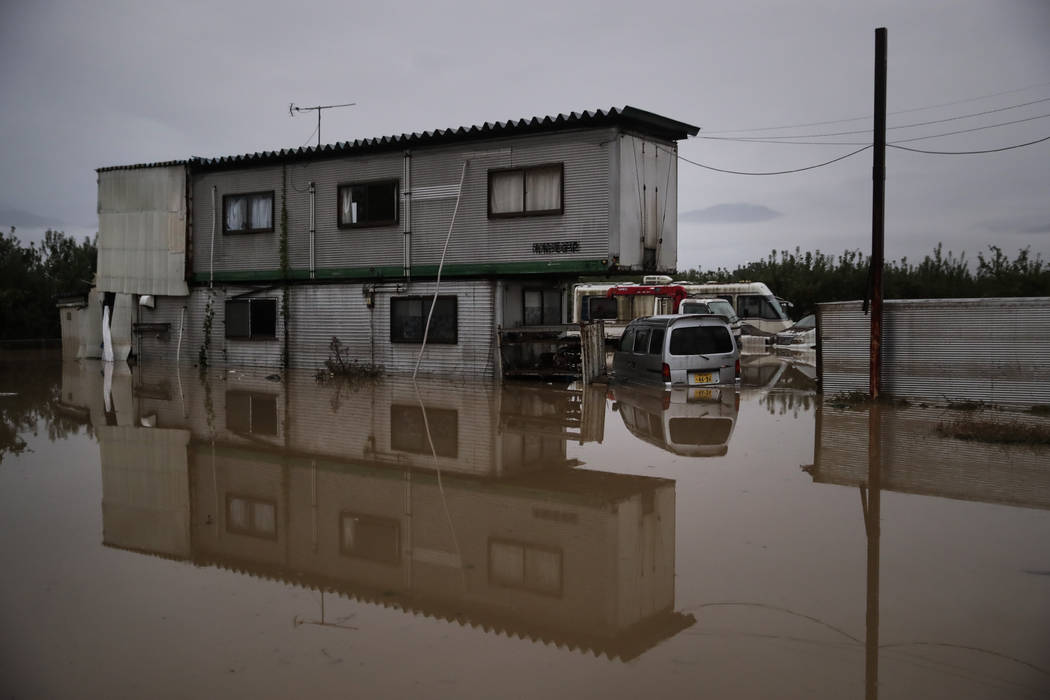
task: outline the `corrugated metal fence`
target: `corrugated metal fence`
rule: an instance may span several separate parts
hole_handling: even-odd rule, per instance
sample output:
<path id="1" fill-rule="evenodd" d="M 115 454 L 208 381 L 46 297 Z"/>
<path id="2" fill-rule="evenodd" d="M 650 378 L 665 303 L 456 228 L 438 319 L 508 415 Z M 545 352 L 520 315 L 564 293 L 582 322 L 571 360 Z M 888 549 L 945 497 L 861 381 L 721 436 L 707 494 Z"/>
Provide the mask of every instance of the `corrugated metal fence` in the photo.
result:
<path id="1" fill-rule="evenodd" d="M 929 399 L 935 401 L 982 401 L 991 403 L 1025 405 L 1050 404 L 1050 297 L 917 300 L 887 300 L 884 305 L 882 360 L 882 391 L 891 396 Z M 868 390 L 870 316 L 863 313 L 861 301 L 818 304 L 818 345 L 821 389 L 825 395 Z"/>

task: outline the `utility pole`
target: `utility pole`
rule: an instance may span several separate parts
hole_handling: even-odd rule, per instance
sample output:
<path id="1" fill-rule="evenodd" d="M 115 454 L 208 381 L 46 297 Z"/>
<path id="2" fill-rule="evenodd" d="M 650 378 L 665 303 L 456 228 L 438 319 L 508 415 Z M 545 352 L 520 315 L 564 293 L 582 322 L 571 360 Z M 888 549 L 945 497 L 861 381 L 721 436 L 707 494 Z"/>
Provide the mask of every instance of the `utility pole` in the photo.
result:
<path id="1" fill-rule="evenodd" d="M 290 102 L 289 107 L 289 116 L 295 116 L 295 113 L 306 111 L 317 111 L 317 146 L 320 147 L 321 141 L 321 120 L 322 110 L 342 107 L 355 106 L 357 103 L 349 103 L 330 105 L 321 105 L 309 107 L 299 107 Z"/>
<path id="2" fill-rule="evenodd" d="M 887 28 L 876 28 L 875 34 L 874 117 L 873 188 L 871 273 L 870 346 L 869 393 L 872 400 L 879 399 L 881 372 L 880 356 L 882 336 L 883 298 L 885 166 L 886 134 L 887 40 Z"/>

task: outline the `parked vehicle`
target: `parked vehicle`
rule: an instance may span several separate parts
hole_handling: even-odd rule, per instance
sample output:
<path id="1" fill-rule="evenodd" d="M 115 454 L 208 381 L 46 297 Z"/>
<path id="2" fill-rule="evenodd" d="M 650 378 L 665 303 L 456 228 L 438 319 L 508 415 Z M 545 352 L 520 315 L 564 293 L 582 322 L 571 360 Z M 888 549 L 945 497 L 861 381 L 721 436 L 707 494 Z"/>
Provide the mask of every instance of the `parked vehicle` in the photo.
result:
<path id="1" fill-rule="evenodd" d="M 774 337 L 774 346 L 787 346 L 793 349 L 806 349 L 816 347 L 816 316 L 811 314 L 804 317 L 788 329 L 777 333 Z"/>
<path id="2" fill-rule="evenodd" d="M 766 284 L 759 282 L 721 283 L 709 282 L 697 285 L 689 285 L 687 289 L 690 296 L 715 297 L 725 299 L 731 302 L 744 326 L 743 331 L 744 335 L 772 335 L 791 326 L 792 322 L 783 307 L 780 300 L 774 295 Z"/>
<path id="3" fill-rule="evenodd" d="M 743 323 L 739 318 L 730 302 L 720 298 L 687 298 L 679 304 L 678 314 L 711 314 L 723 316 L 727 320 L 739 347 Z"/>
<path id="4" fill-rule="evenodd" d="M 722 384 L 732 384 L 737 376 L 740 352 L 729 326 L 722 316 L 710 315 L 680 315 L 674 314 L 635 319 L 628 324 L 621 338 L 618 350 L 614 353 L 613 368 L 618 379 L 670 385 L 682 385 L 695 390 Z"/>
<path id="5" fill-rule="evenodd" d="M 690 299 L 722 299 L 728 301 L 740 322 L 740 334 L 770 336 L 789 327 L 792 323 L 784 310 L 782 302 L 762 283 L 708 283 L 700 284 L 684 281 L 674 282 L 669 276 L 644 276 L 642 283 L 582 283 L 574 286 L 572 322 L 577 323 L 601 319 L 605 321 L 606 338 L 618 339 L 630 321 L 636 318 L 657 315 L 678 313 L 682 303 Z"/>
<path id="6" fill-rule="evenodd" d="M 629 431 L 637 438 L 674 454 L 697 457 L 721 456 L 726 454 L 739 409 L 739 397 L 735 387 L 707 388 L 701 398 L 694 395 L 698 392 L 684 388 L 667 388 L 649 385 L 635 385 L 616 383 L 610 389 L 614 411 L 618 412 Z"/>

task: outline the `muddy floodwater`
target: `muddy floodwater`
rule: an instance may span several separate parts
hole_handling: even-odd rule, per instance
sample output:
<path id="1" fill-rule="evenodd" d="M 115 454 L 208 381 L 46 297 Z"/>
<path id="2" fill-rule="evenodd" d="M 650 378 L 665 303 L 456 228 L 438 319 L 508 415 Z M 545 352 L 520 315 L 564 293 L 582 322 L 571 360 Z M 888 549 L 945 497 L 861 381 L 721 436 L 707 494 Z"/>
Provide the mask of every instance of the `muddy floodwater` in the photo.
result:
<path id="1" fill-rule="evenodd" d="M 488 698 L 1050 698 L 1050 448 L 985 444 L 943 436 L 942 426 L 970 415 L 944 406 L 835 406 L 814 393 L 812 365 L 769 355 L 746 356 L 740 386 L 687 392 L 608 385 L 499 384 L 431 377 L 318 382 L 312 374 L 117 365 L 11 353 L 0 356 L 0 696 L 15 698 L 353 697 Z M 1036 424 L 1049 419 L 1020 413 L 1008 419 Z"/>

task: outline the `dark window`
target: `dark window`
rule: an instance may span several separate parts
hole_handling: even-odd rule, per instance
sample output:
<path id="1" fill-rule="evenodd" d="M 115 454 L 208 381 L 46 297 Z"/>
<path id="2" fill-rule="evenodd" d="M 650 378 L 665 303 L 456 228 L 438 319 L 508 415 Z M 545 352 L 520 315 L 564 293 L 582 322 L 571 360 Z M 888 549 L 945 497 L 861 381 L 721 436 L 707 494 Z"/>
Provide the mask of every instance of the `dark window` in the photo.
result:
<path id="1" fill-rule="evenodd" d="M 557 324 L 561 322 L 561 297 L 560 292 L 553 290 L 547 290 L 525 289 L 523 293 L 523 325 L 546 325 Z"/>
<path id="2" fill-rule="evenodd" d="M 623 352 L 631 352 L 633 349 L 635 333 L 635 328 L 628 328 L 624 333 L 621 338 L 619 350 Z"/>
<path id="3" fill-rule="evenodd" d="M 652 332 L 649 349 L 649 354 L 654 354 L 658 355 L 662 354 L 662 348 L 665 336 L 665 329 L 661 328 L 654 328 Z"/>
<path id="4" fill-rule="evenodd" d="M 270 232 L 274 230 L 273 222 L 274 216 L 274 191 L 252 193 L 224 195 L 223 200 L 223 233 L 239 233 Z"/>
<path id="5" fill-rule="evenodd" d="M 400 539 L 399 524 L 397 520 L 345 512 L 340 515 L 340 552 L 347 556 L 395 565 L 400 563 Z"/>
<path id="6" fill-rule="evenodd" d="M 386 180 L 388 181 L 370 182 L 343 185 L 338 188 L 338 227 L 345 228 L 392 225 L 398 222 L 399 207 L 398 202 L 398 180 Z"/>
<path id="7" fill-rule="evenodd" d="M 278 432 L 277 395 L 239 391 L 227 391 L 226 396 L 226 428 L 237 433 L 277 436 Z"/>
<path id="8" fill-rule="evenodd" d="M 428 315 L 433 297 L 404 297 L 391 299 L 391 342 L 422 343 Z M 436 302 L 427 339 L 428 343 L 456 344 L 458 331 L 457 310 L 457 296 L 439 296 Z"/>
<path id="9" fill-rule="evenodd" d="M 270 539 L 277 539 L 277 507 L 275 502 L 247 496 L 228 494 L 226 496 L 226 530 L 231 533 Z"/>
<path id="10" fill-rule="evenodd" d="M 772 320 L 780 320 L 786 318 L 775 299 L 770 298 L 759 295 L 741 295 L 738 299 L 738 312 L 741 318 L 756 318 Z"/>
<path id="11" fill-rule="evenodd" d="M 669 349 L 670 355 L 700 355 L 729 353 L 733 351 L 733 341 L 726 326 L 689 326 L 672 329 Z"/>
<path id="12" fill-rule="evenodd" d="M 562 592 L 562 552 L 556 549 L 515 542 L 499 540 L 489 540 L 489 560 L 488 573 L 490 582 L 497 585 L 513 588 L 517 588 L 548 595 L 560 596 Z"/>
<path id="13" fill-rule="evenodd" d="M 633 351 L 637 354 L 648 354 L 651 331 L 649 328 L 642 328 L 637 330 Z"/>
<path id="14" fill-rule="evenodd" d="M 277 304 L 276 299 L 260 298 L 256 299 L 240 299 L 227 301 L 225 305 L 225 337 L 232 339 L 275 339 L 277 324 Z"/>
<path id="15" fill-rule="evenodd" d="M 582 320 L 596 320 L 600 319 L 613 320 L 618 317 L 617 301 L 615 298 L 599 297 L 590 297 L 585 308 L 589 310 L 589 317 Z"/>
<path id="16" fill-rule="evenodd" d="M 454 458 L 458 456 L 458 412 L 453 409 L 426 408 L 424 420 L 423 406 L 415 405 L 404 405 L 392 404 L 390 410 L 391 449 L 404 452 L 432 455 L 431 442 L 433 443 L 433 450 L 438 456 Z"/>
<path id="17" fill-rule="evenodd" d="M 488 212 L 490 217 L 510 217 L 559 214 L 563 213 L 563 164 L 559 163 L 525 168 L 490 170 L 488 174 Z"/>

